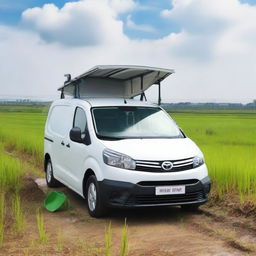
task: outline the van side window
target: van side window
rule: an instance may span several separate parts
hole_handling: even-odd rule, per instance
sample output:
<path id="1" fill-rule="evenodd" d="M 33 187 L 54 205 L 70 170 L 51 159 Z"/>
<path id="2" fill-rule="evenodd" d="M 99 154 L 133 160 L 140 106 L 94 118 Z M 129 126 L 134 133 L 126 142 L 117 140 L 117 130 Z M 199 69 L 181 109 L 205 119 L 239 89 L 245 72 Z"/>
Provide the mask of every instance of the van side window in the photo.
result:
<path id="1" fill-rule="evenodd" d="M 77 127 L 81 129 L 81 133 L 84 134 L 87 126 L 86 115 L 83 109 L 79 107 L 77 107 L 75 111 L 74 121 L 73 123 L 73 127 Z"/>

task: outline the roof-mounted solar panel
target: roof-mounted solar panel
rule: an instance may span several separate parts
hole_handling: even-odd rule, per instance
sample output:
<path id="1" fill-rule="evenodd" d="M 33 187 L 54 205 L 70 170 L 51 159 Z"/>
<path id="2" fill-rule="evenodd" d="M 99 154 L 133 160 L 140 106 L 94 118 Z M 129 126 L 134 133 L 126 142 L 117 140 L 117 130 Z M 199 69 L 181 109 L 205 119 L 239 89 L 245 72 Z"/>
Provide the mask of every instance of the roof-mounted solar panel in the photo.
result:
<path id="1" fill-rule="evenodd" d="M 167 77 L 175 71 L 171 69 L 166 69 L 143 66 L 121 65 L 103 65 L 101 66 L 97 66 L 84 73 L 81 75 L 69 80 L 61 87 L 58 90 L 62 91 L 62 94 L 72 96 L 76 98 L 101 97 L 104 98 L 110 97 L 125 98 L 131 98 L 144 93 L 144 91 L 154 84 L 158 84 Z"/>

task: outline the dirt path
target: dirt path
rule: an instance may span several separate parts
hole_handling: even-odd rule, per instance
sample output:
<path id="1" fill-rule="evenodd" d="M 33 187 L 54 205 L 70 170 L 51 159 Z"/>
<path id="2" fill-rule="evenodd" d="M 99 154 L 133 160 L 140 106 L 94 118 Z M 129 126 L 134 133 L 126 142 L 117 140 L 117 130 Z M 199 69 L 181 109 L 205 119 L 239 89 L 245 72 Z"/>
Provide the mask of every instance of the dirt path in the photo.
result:
<path id="1" fill-rule="evenodd" d="M 185 213 L 178 207 L 156 208 L 129 210 L 122 210 L 118 209 L 112 210 L 106 218 L 96 219 L 90 217 L 85 206 L 85 201 L 79 196 L 66 187 L 56 189 L 64 192 L 72 203 L 69 210 L 51 213 L 42 208 L 48 241 L 44 244 L 39 244 L 37 224 L 35 213 L 37 208 L 42 206 L 45 195 L 49 190 L 46 186 L 44 179 L 37 179 L 37 184 L 29 175 L 26 179 L 26 183 L 21 193 L 23 208 L 25 212 L 26 224 L 23 234 L 18 235 L 13 233 L 11 212 L 10 205 L 7 209 L 6 230 L 4 240 L 4 246 L 0 251 L 0 255 L 38 255 L 61 255 L 84 256 L 91 255 L 104 256 L 104 237 L 106 228 L 111 222 L 112 232 L 112 256 L 120 254 L 121 234 L 123 225 L 126 219 L 128 226 L 129 256 L 207 256 L 256 255 L 256 220 L 233 215 L 225 209 L 214 207 L 203 206 L 201 211 L 197 213 Z M 35 167 L 27 160 L 22 157 L 22 161 L 27 163 L 27 174 Z"/>
<path id="2" fill-rule="evenodd" d="M 128 227 L 129 250 L 130 255 L 187 255 L 185 256 L 200 255 L 210 256 L 213 255 L 223 256 L 234 255 L 253 255 L 254 251 L 253 245 L 256 242 L 254 233 L 242 228 L 234 227 L 224 216 L 218 220 L 208 212 L 206 215 L 203 211 L 195 214 L 182 212 L 179 207 L 145 209 L 127 210 L 112 210 L 107 218 L 99 219 L 94 219 L 89 216 L 85 207 L 85 201 L 79 196 L 67 188 L 64 187 L 59 189 L 67 194 L 71 202 L 72 210 L 68 213 L 46 213 L 47 223 L 50 226 L 58 226 L 63 227 L 63 233 L 65 237 L 71 237 L 75 239 L 83 238 L 91 243 L 99 242 L 99 246 L 103 246 L 105 227 L 111 221 L 113 236 L 113 248 L 117 254 L 120 247 L 121 230 L 126 218 Z M 46 189 L 44 180 L 38 180 L 41 184 L 41 188 Z"/>

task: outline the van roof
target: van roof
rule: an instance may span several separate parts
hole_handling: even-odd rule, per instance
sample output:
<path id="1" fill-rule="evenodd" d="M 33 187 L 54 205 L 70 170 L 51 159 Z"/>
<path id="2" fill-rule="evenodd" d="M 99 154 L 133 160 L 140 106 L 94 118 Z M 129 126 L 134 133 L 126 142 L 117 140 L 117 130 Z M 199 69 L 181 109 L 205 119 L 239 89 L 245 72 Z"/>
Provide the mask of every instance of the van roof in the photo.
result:
<path id="1" fill-rule="evenodd" d="M 102 99 L 96 98 L 92 98 L 94 99 L 84 99 L 93 107 L 100 107 L 119 106 L 133 106 L 156 107 L 157 105 L 153 103 L 149 102 L 132 99 L 128 99 L 124 100 L 125 99 L 107 98 Z"/>
<path id="2" fill-rule="evenodd" d="M 97 97 L 106 97 L 129 98 L 139 95 L 151 86 L 155 84 L 159 83 L 175 71 L 171 69 L 158 68 L 145 66 L 125 65 L 100 65 L 93 68 L 69 81 L 65 82 L 64 86 L 60 87 L 58 90 L 62 91 L 66 94 L 74 96 L 78 98 Z M 79 90 L 75 89 L 79 86 Z"/>
<path id="3" fill-rule="evenodd" d="M 84 105 L 82 104 L 86 102 L 92 107 L 97 107 L 126 106 L 132 106 L 151 107 L 159 107 L 155 104 L 150 102 L 137 100 L 138 99 L 124 99 L 126 100 L 119 98 L 94 98 L 80 99 L 76 99 L 72 98 L 74 99 L 63 99 L 55 100 L 53 104 L 56 105 L 61 104 L 59 105 L 68 104 L 73 104 L 75 105 L 80 104 Z"/>

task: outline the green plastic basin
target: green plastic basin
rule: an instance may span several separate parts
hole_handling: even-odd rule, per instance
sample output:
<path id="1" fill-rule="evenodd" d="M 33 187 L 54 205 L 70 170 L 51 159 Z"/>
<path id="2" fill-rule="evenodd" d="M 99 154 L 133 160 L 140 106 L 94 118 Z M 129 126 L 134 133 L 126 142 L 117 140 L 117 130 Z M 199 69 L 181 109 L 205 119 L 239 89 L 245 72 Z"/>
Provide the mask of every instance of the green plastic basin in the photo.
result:
<path id="1" fill-rule="evenodd" d="M 44 206 L 48 211 L 53 212 L 57 211 L 58 210 L 63 206 L 64 206 L 67 200 L 67 196 L 63 193 L 55 191 L 54 191 L 50 193 L 49 193 L 45 199 L 44 202 Z"/>

